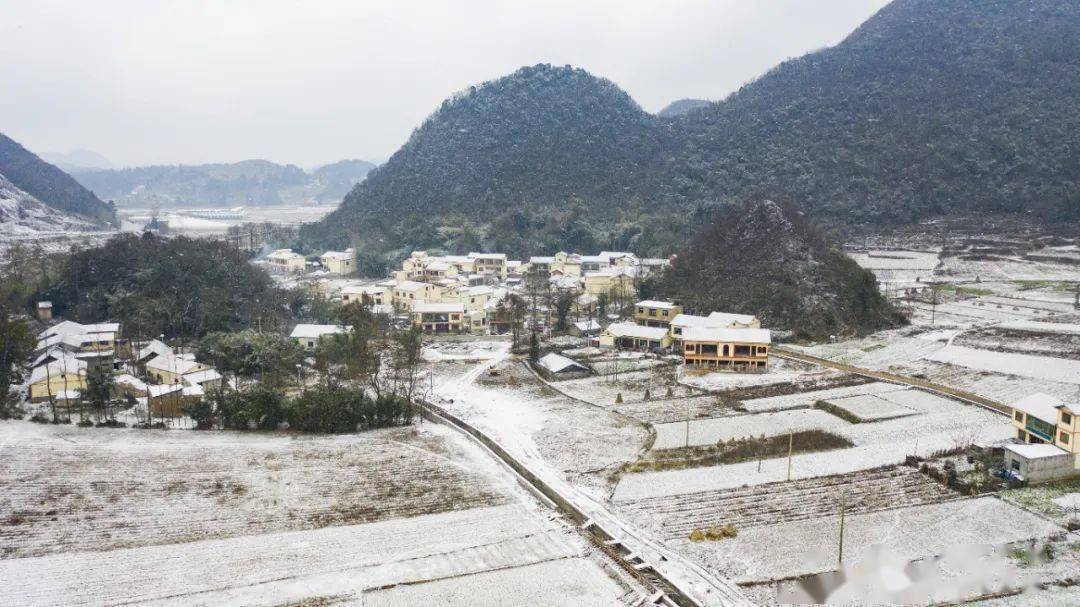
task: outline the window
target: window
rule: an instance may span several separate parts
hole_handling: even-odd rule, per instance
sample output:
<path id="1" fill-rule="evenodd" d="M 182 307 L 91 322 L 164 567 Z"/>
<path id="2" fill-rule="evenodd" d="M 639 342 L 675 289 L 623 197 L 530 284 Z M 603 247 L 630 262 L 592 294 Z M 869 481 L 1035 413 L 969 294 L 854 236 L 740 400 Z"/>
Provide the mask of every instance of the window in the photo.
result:
<path id="1" fill-rule="evenodd" d="M 1072 424 L 1072 417 L 1070 414 L 1062 412 L 1061 417 L 1061 423 L 1067 426 Z"/>
<path id="2" fill-rule="evenodd" d="M 1014 413 L 1014 417 L 1015 421 L 1022 423 L 1023 423 L 1024 419 L 1024 414 L 1021 410 L 1016 410 Z"/>
<path id="3" fill-rule="evenodd" d="M 1026 434 L 1024 430 L 1020 428 L 1017 432 L 1017 438 L 1023 440 L 1027 439 L 1026 438 Z"/>
<path id="4" fill-rule="evenodd" d="M 1015 471 L 1020 471 L 1021 466 L 1019 460 L 1013 460 L 1011 463 L 1011 469 Z"/>
<path id="5" fill-rule="evenodd" d="M 1062 444 L 1067 445 L 1069 445 L 1069 436 L 1070 435 L 1063 431 L 1059 433 L 1059 440 Z"/>

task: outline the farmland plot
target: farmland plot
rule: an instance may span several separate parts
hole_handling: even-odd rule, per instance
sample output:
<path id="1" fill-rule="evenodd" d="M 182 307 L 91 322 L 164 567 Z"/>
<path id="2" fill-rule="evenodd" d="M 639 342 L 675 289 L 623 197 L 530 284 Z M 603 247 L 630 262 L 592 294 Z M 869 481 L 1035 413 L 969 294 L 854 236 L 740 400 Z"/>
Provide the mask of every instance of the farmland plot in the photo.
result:
<path id="1" fill-rule="evenodd" d="M 670 449 L 683 447 L 688 439 L 690 446 L 712 445 L 722 441 L 726 442 L 738 438 L 768 437 L 809 430 L 832 431 L 850 424 L 824 411 L 813 408 L 779 412 L 738 415 L 706 419 L 696 419 L 685 422 L 674 422 L 655 425 L 656 440 L 652 449 Z"/>
<path id="2" fill-rule="evenodd" d="M 997 352 L 956 346 L 949 346 L 927 356 L 929 360 L 1000 374 L 1015 375 L 1041 380 L 1080 385 L 1080 361 L 1049 357 Z"/>
<path id="3" fill-rule="evenodd" d="M 852 515 L 845 518 L 845 562 L 856 563 L 882 549 L 907 561 L 947 552 L 957 546 L 997 545 L 1060 534 L 1063 529 L 1034 515 L 991 497 L 986 497 Z M 717 569 L 742 582 L 759 581 L 836 569 L 839 516 L 833 515 L 818 518 L 750 528 L 729 540 L 696 544 L 687 540 L 673 540 L 671 544 L 699 559 L 702 564 Z M 973 568 L 983 566 L 981 562 L 975 562 Z"/>
<path id="4" fill-rule="evenodd" d="M 897 403 L 883 396 L 873 395 L 859 395 L 839 398 L 827 399 L 824 402 L 844 412 L 862 422 L 871 422 L 918 414 L 916 410 Z"/>
<path id="5" fill-rule="evenodd" d="M 865 384 L 820 390 L 809 391 L 786 395 L 748 400 L 741 402 L 741 408 L 750 412 L 761 412 L 800 408 L 813 406 L 817 401 L 850 396 L 879 394 L 888 392 L 901 391 L 910 389 L 906 386 L 884 382 L 872 382 Z"/>
<path id="6" fill-rule="evenodd" d="M 484 455 L 445 428 L 433 427 L 382 430 L 358 435 L 292 438 L 278 434 L 118 430 L 48 426 L 22 422 L 0 423 L 0 511 L 7 513 L 0 527 L 0 556 L 9 559 L 62 552 L 111 549 L 366 522 L 496 504 L 507 501 L 506 483 Z"/>
<path id="7" fill-rule="evenodd" d="M 910 454 L 924 455 L 980 441 L 1007 439 L 1012 436 L 1012 428 L 1003 417 L 985 410 L 920 391 L 887 392 L 881 396 L 906 407 L 916 410 L 919 414 L 867 424 L 848 424 L 832 429 L 833 433 L 849 439 L 855 446 L 844 450 L 797 454 L 792 459 L 792 478 L 797 479 L 845 473 L 899 463 Z M 745 462 L 702 468 L 642 473 L 622 476 L 612 498 L 618 502 L 691 493 L 781 481 L 786 479 L 786 459 L 764 460 L 759 472 L 757 462 Z M 750 428 L 752 416 L 730 417 L 734 425 L 742 418 Z M 780 412 L 776 415 L 795 413 L 801 410 Z"/>
<path id="8" fill-rule="evenodd" d="M 533 576 L 549 572 L 542 564 L 570 559 L 580 571 L 577 581 L 602 604 L 612 604 L 629 589 L 609 577 L 596 564 L 581 558 L 586 550 L 584 541 L 558 524 L 535 515 L 522 505 L 511 504 L 364 524 L 116 550 L 108 553 L 82 552 L 0 561 L 0 579 L 13 580 L 6 596 L 20 605 L 101 605 L 136 602 L 164 605 L 204 604 L 283 605 L 329 597 L 363 603 L 367 591 L 386 597 L 384 589 L 415 584 L 436 579 L 449 598 L 471 595 L 478 604 L 495 604 L 504 593 L 498 586 L 482 582 L 485 572 L 508 571 L 520 586 L 514 591 L 541 600 L 557 601 L 564 588 L 558 580 Z M 470 606 L 469 600 L 446 600 L 441 604 Z"/>

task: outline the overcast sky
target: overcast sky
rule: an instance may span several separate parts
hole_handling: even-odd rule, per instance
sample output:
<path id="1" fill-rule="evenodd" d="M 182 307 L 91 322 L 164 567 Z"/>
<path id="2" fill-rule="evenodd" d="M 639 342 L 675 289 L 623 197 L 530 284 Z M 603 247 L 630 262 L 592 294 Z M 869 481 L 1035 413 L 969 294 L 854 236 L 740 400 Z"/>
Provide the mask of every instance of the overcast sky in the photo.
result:
<path id="1" fill-rule="evenodd" d="M 384 161 L 444 98 L 466 87 L 534 63 L 571 64 L 613 80 L 651 112 L 683 97 L 720 99 L 784 59 L 836 43 L 885 4 L 887 0 L 621 0 L 467 1 L 261 0 L 239 1 L 205 0 L 0 0 L 0 130 L 37 152 L 67 152 L 78 147 L 100 152 L 118 165 L 219 162 L 258 158 L 309 166 L 349 157 Z"/>

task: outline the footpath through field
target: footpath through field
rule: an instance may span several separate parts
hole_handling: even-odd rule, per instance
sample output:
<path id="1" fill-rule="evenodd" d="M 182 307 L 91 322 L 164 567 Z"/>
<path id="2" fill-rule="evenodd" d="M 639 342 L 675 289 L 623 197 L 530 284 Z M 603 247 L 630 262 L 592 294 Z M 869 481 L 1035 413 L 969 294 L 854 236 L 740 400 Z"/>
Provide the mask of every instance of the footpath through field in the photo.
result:
<path id="1" fill-rule="evenodd" d="M 623 566 L 638 572 L 674 604 L 706 607 L 749 606 L 750 602 L 732 581 L 716 576 L 677 553 L 665 548 L 610 511 L 604 504 L 572 486 L 559 471 L 543 458 L 530 434 L 531 412 L 512 395 L 501 395 L 495 390 L 482 389 L 474 384 L 481 375 L 510 356 L 508 343 L 499 357 L 480 364 L 467 373 L 436 386 L 434 392 L 441 405 L 428 405 L 429 410 L 438 420 L 452 425 L 472 436 L 489 449 L 538 492 L 569 516 L 606 552 Z"/>
<path id="2" fill-rule="evenodd" d="M 922 389 L 945 396 L 949 396 L 1003 415 L 1011 415 L 1011 408 L 1004 404 L 967 391 L 961 390 L 923 379 L 887 372 L 873 370 L 837 362 L 777 346 L 771 350 L 771 354 L 779 357 L 833 368 L 861 376 L 884 381 L 903 384 Z"/>

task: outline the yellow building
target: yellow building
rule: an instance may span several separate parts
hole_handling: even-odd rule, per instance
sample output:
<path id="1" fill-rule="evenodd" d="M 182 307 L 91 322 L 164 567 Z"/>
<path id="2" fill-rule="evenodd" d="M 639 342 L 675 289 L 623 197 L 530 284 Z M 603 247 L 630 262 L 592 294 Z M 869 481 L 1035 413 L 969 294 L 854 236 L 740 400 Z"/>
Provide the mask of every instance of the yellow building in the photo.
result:
<path id="1" fill-rule="evenodd" d="M 193 355 L 189 354 L 179 355 L 167 354 L 153 357 L 145 365 L 146 373 L 158 384 L 181 384 L 185 375 L 195 372 L 209 370 L 209 366 L 195 361 Z"/>
<path id="2" fill-rule="evenodd" d="M 306 268 L 306 260 L 304 256 L 294 252 L 290 249 L 278 249 L 268 254 L 265 259 L 268 267 L 272 271 L 281 274 L 297 274 L 305 272 Z"/>
<path id="3" fill-rule="evenodd" d="M 395 285 L 392 292 L 392 303 L 396 309 L 402 312 L 406 312 L 412 310 L 412 304 L 417 301 L 432 301 L 441 297 L 442 291 L 441 287 L 431 283 L 412 281 L 404 281 Z"/>
<path id="4" fill-rule="evenodd" d="M 507 259 L 506 255 L 501 253 L 478 253 L 472 252 L 467 256 L 472 259 L 474 263 L 474 272 L 479 273 L 491 273 L 500 277 L 500 279 L 505 279 L 507 275 L 506 263 Z"/>
<path id="5" fill-rule="evenodd" d="M 298 324 L 290 334 L 290 338 L 294 339 L 304 348 L 308 350 L 314 349 L 322 338 L 330 335 L 343 334 L 349 331 L 349 327 L 341 325 Z"/>
<path id="6" fill-rule="evenodd" d="M 69 354 L 57 352 L 54 360 L 37 366 L 32 370 L 28 388 L 28 397 L 31 402 L 42 402 L 51 398 L 65 400 L 74 400 L 78 393 L 86 390 L 87 363 Z"/>
<path id="7" fill-rule="evenodd" d="M 326 270 L 332 274 L 341 275 L 346 275 L 351 274 L 355 271 L 356 263 L 356 251 L 352 248 L 348 248 L 343 251 L 326 251 L 320 258 L 320 262 Z"/>
<path id="8" fill-rule="evenodd" d="M 670 326 L 673 319 L 682 313 L 682 306 L 671 302 L 651 300 L 640 301 L 635 304 L 634 321 L 640 325 L 652 327 L 666 327 Z"/>
<path id="9" fill-rule="evenodd" d="M 768 355 L 771 343 L 771 331 L 761 329 L 740 329 L 697 327 L 690 327 L 682 330 L 681 339 L 684 363 L 688 367 L 702 368 L 731 371 L 766 371 L 768 366 Z"/>
<path id="10" fill-rule="evenodd" d="M 1070 405 L 1063 400 L 1043 393 L 1035 393 L 1011 404 L 1013 411 L 1013 424 L 1016 431 L 1016 437 L 1026 443 L 1043 443 L 1052 444 L 1072 454 L 1080 454 L 1080 448 L 1077 444 L 1077 435 L 1080 431 L 1080 425 L 1077 421 L 1075 407 Z"/>
<path id="11" fill-rule="evenodd" d="M 465 314 L 465 307 L 459 303 L 438 303 L 418 301 L 412 305 L 411 314 L 412 325 L 420 327 L 426 333 L 438 334 L 447 333 L 462 333 Z"/>
<path id="12" fill-rule="evenodd" d="M 636 295 L 633 272 L 623 268 L 614 268 L 607 270 L 585 273 L 583 283 L 585 293 L 596 296 L 604 295 L 612 297 L 627 298 Z"/>
<path id="13" fill-rule="evenodd" d="M 359 302 L 364 305 L 373 306 L 381 306 L 390 305 L 391 291 L 388 287 L 378 286 L 360 286 L 350 285 L 343 288 L 340 293 L 342 303 L 346 305 L 355 302 Z"/>

